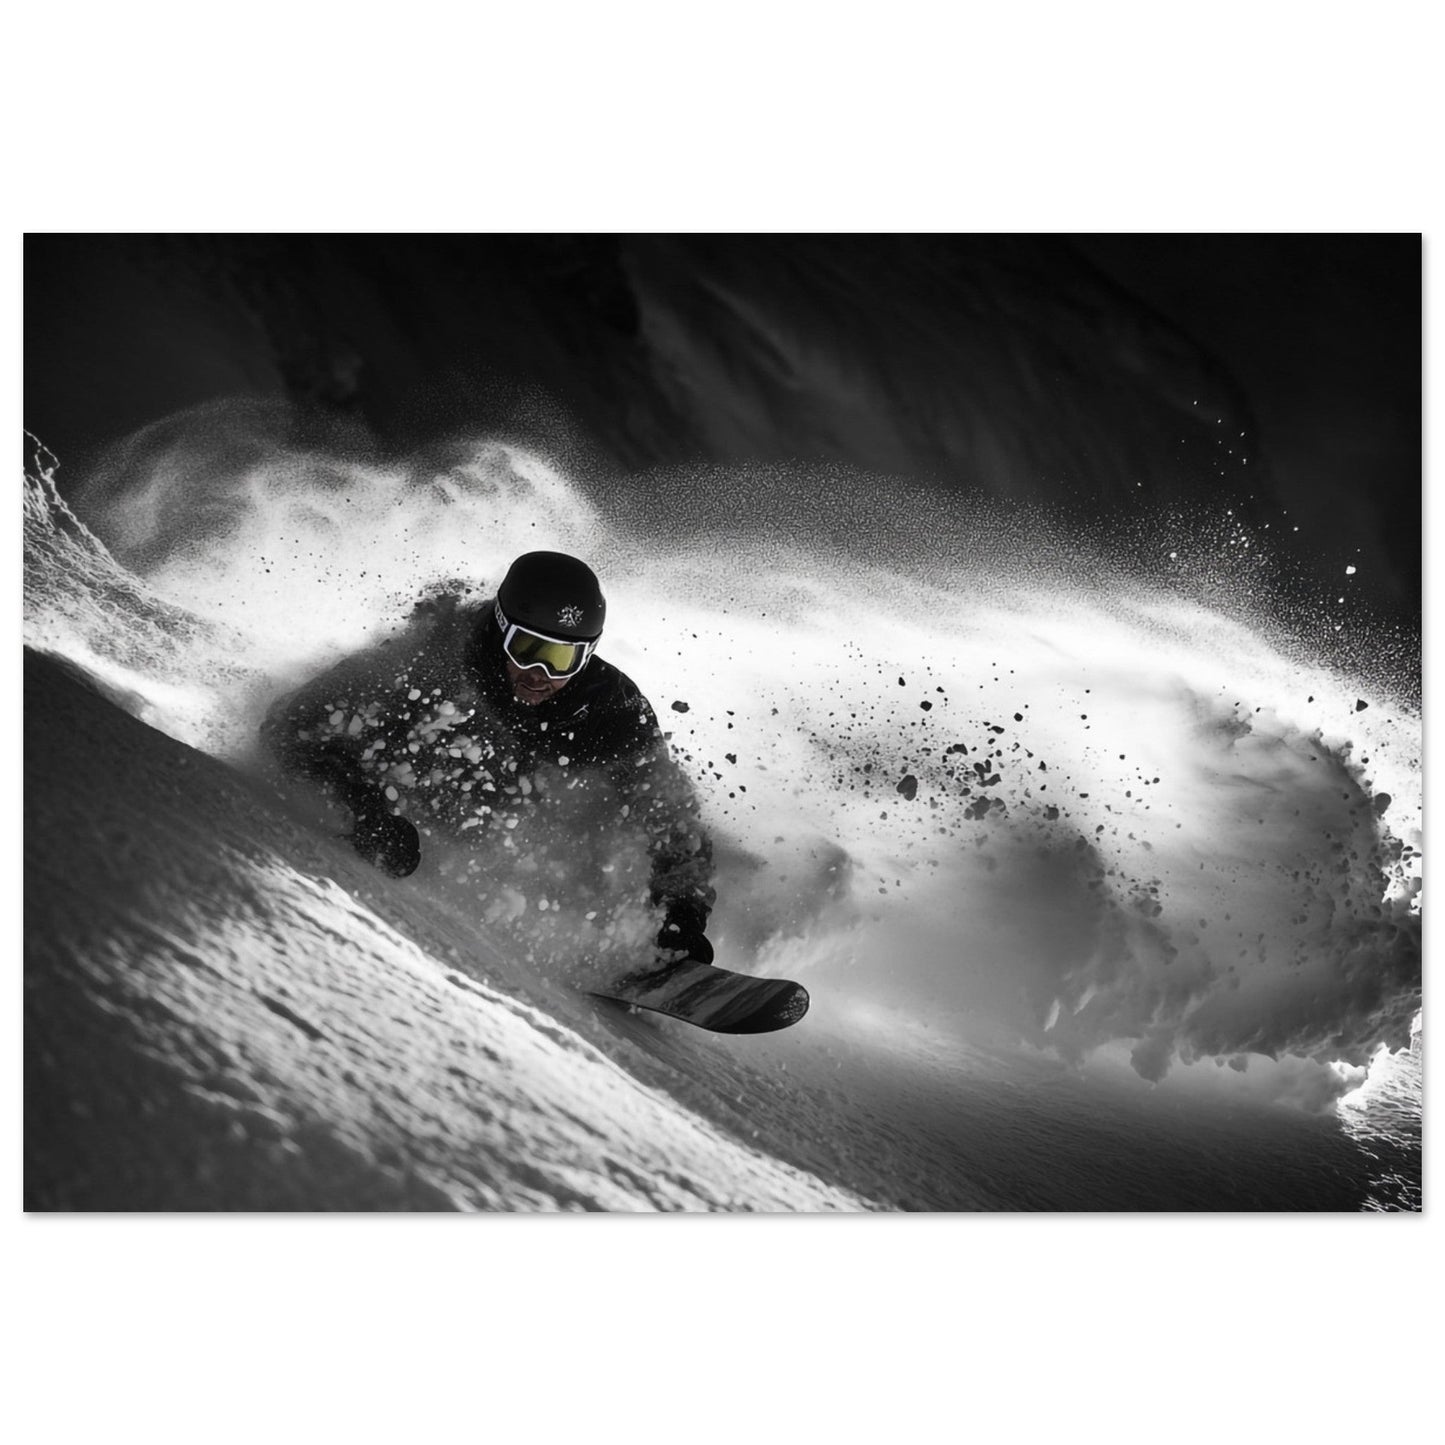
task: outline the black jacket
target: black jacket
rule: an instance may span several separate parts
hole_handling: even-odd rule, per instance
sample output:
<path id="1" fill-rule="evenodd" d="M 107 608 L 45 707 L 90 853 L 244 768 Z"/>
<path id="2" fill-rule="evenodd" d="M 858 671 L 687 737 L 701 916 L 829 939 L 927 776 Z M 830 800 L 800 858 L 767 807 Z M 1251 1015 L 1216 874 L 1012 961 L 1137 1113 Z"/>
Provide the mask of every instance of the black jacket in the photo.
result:
<path id="1" fill-rule="evenodd" d="M 682 904 L 705 919 L 713 901 L 711 844 L 700 823 L 695 792 L 669 751 L 649 702 L 624 673 L 595 655 L 582 672 L 549 700 L 531 707 L 513 701 L 490 599 L 476 604 L 445 595 L 419 605 L 399 636 L 344 661 L 273 705 L 262 727 L 263 737 L 286 771 L 313 779 L 357 812 L 380 807 L 457 831 L 498 826 L 519 810 L 552 807 L 561 816 L 611 817 L 644 835 L 652 858 L 651 898 L 668 908 Z"/>

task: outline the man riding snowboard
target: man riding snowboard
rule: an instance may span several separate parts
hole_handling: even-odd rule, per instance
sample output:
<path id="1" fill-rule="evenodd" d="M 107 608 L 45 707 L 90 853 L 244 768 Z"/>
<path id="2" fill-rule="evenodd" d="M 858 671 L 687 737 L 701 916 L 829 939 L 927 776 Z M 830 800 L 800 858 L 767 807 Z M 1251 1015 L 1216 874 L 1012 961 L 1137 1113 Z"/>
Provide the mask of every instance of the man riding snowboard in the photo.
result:
<path id="1" fill-rule="evenodd" d="M 514 560 L 494 598 L 472 603 L 447 594 L 419 607 L 400 636 L 347 659 L 272 706 L 262 727 L 263 737 L 286 771 L 312 780 L 354 812 L 352 843 L 365 859 L 397 878 L 411 874 L 420 862 L 420 837 L 413 818 L 461 832 L 473 827 L 515 827 L 527 810 L 552 809 L 558 817 L 612 817 L 617 828 L 642 831 L 650 860 L 649 902 L 662 913 L 657 945 L 667 953 L 711 964 L 714 952 L 704 930 L 714 899 L 711 841 L 700 825 L 695 791 L 669 752 L 650 704 L 629 677 L 595 654 L 607 610 L 597 577 L 583 561 L 557 552 L 531 552 Z"/>

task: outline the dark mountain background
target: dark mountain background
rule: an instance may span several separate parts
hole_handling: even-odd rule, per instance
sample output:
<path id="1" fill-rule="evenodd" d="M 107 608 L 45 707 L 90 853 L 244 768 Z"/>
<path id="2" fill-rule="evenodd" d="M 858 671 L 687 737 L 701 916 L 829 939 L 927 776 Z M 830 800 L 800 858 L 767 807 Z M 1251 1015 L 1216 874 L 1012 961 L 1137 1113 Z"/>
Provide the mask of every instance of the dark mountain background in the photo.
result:
<path id="1" fill-rule="evenodd" d="M 1400 624 L 1418 626 L 1421 565 L 1421 238 L 1417 235 L 75 235 L 28 235 L 25 244 L 25 425 L 61 459 L 60 488 L 75 488 L 119 439 L 184 408 L 236 395 L 285 401 L 297 435 L 365 455 L 397 454 L 493 431 L 563 451 L 594 478 L 699 462 L 836 464 L 976 495 L 1033 501 L 1085 519 L 1145 516 L 1157 502 L 1236 508 L 1333 587 L 1348 560 L 1359 568 L 1356 595 Z"/>

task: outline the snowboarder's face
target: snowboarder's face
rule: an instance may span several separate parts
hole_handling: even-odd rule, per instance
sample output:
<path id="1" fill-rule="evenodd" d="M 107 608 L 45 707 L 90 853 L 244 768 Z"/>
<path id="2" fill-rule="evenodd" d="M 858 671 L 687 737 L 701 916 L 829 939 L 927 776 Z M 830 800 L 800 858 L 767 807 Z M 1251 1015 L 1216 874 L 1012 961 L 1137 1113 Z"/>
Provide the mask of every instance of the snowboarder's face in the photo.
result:
<path id="1" fill-rule="evenodd" d="M 548 677 L 541 667 L 522 669 L 508 657 L 504 657 L 505 667 L 515 701 L 526 706 L 535 706 L 548 700 L 565 687 L 572 678 L 568 677 L 556 679 Z"/>

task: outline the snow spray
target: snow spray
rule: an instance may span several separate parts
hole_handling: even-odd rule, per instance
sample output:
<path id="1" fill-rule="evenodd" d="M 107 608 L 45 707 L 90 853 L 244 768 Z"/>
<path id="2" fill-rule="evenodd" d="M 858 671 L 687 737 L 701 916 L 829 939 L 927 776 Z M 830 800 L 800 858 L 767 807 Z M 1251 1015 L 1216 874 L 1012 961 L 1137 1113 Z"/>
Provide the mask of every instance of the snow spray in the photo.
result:
<path id="1" fill-rule="evenodd" d="M 342 654 L 397 627 L 418 595 L 449 582 L 490 589 L 517 553 L 543 547 L 582 555 L 602 576 L 610 617 L 601 652 L 637 680 L 701 793 L 722 860 L 713 937 L 733 965 L 804 978 L 820 1013 L 865 1030 L 882 1012 L 963 1036 L 984 1032 L 1075 1061 L 1119 1056 L 1148 1081 L 1201 1067 L 1315 1107 L 1360 1084 L 1378 1051 L 1408 1048 L 1420 1004 L 1421 728 L 1408 670 L 1360 628 L 1350 663 L 1282 623 L 1267 550 L 1231 518 L 1160 518 L 1105 539 L 1034 512 L 831 469 L 707 467 L 603 483 L 570 476 L 538 452 L 492 439 L 412 462 L 358 462 L 285 443 L 265 406 L 210 407 L 140 433 L 79 489 L 71 517 L 40 466 L 30 480 L 26 641 L 79 660 L 157 727 L 224 757 L 245 757 L 268 701 Z"/>

